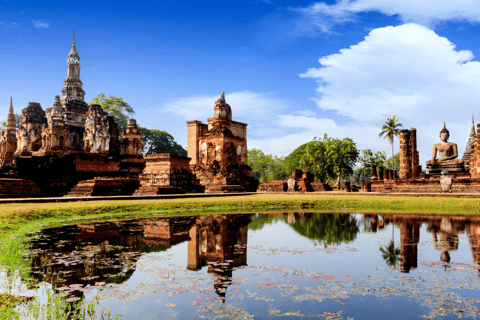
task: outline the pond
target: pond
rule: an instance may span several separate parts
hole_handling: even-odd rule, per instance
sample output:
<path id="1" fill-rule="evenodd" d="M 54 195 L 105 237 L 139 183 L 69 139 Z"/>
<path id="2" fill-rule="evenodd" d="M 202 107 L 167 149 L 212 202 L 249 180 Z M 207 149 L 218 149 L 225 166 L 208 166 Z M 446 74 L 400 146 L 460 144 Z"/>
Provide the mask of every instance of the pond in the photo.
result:
<path id="1" fill-rule="evenodd" d="M 251 319 L 301 318 L 314 319 L 384 319 L 427 318 L 454 319 L 479 315 L 480 289 L 480 217 L 424 215 L 292 213 L 265 213 L 261 214 L 224 214 L 171 218 L 154 218 L 131 221 L 75 225 L 45 230 L 32 238 L 33 274 L 39 283 L 51 285 L 56 293 L 75 301 L 99 299 L 98 308 L 111 309 L 113 318 L 118 315 L 120 319 Z"/>

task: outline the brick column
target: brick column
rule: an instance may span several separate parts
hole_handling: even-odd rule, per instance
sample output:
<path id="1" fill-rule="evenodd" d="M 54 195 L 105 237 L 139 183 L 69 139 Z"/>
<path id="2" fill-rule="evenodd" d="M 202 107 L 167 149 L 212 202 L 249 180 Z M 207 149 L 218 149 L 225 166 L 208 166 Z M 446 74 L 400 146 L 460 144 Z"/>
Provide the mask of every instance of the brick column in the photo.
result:
<path id="1" fill-rule="evenodd" d="M 371 167 L 371 180 L 377 180 L 378 176 L 377 178 L 376 170 L 376 166 L 372 164 Z"/>
<path id="2" fill-rule="evenodd" d="M 480 124 L 477 124 L 477 131 L 474 140 L 474 148 L 472 151 L 470 161 L 470 173 L 472 178 L 480 178 L 480 128 Z"/>
<path id="3" fill-rule="evenodd" d="M 190 241 L 189 239 L 187 247 L 188 247 L 187 265 L 187 269 L 192 270 L 197 270 L 201 268 L 201 263 L 199 255 L 199 238 L 198 229 L 197 225 L 193 225 L 189 232 Z"/>
<path id="4" fill-rule="evenodd" d="M 411 177 L 413 178 L 417 178 L 420 174 L 421 171 L 419 165 L 419 158 L 417 149 L 416 130 L 415 128 L 411 128 L 410 131 L 410 147 L 411 167 Z"/>
<path id="5" fill-rule="evenodd" d="M 390 178 L 390 172 L 389 174 L 390 169 L 386 168 L 384 170 L 384 178 L 385 180 L 389 180 Z"/>
<path id="6" fill-rule="evenodd" d="M 402 129 L 404 130 L 400 130 L 400 149 L 399 153 L 400 159 L 400 179 L 404 179 L 411 178 L 411 163 L 410 154 L 411 150 L 410 145 L 410 131 L 406 129 Z"/>
<path id="7" fill-rule="evenodd" d="M 393 180 L 394 178 L 394 170 L 392 169 L 390 170 L 389 171 L 389 180 Z"/>
<path id="8" fill-rule="evenodd" d="M 378 180 L 383 180 L 384 178 L 384 169 L 383 167 L 379 167 L 378 170 Z"/>

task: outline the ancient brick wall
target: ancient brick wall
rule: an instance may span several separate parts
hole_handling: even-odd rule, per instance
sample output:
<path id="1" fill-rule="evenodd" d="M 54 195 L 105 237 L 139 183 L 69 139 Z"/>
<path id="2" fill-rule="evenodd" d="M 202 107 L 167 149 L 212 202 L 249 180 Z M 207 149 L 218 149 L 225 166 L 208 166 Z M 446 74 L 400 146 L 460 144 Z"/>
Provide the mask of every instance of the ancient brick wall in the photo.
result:
<path id="1" fill-rule="evenodd" d="M 422 179 L 395 180 L 371 181 L 365 182 L 371 184 L 371 192 L 382 192 L 405 193 L 442 193 L 440 182 L 440 179 Z M 466 178 L 454 178 L 452 184 L 452 193 L 475 193 L 480 192 L 480 179 Z"/>
<path id="2" fill-rule="evenodd" d="M 165 153 L 161 154 L 149 155 L 145 156 L 145 168 L 139 177 L 141 182 L 141 187 L 135 194 L 149 194 L 172 193 L 195 192 L 200 192 L 201 190 L 200 183 L 193 174 L 190 169 L 190 158 L 176 154 Z"/>
<path id="3" fill-rule="evenodd" d="M 199 153 L 199 142 L 201 138 L 208 130 L 208 125 L 204 124 L 196 120 L 191 121 L 187 121 L 188 129 L 188 156 L 191 160 L 189 165 L 194 166 L 198 163 Z"/>
<path id="4" fill-rule="evenodd" d="M 277 180 L 275 181 L 266 182 L 258 184 L 257 192 L 286 192 L 288 188 L 287 183 L 286 181 Z"/>
<path id="5" fill-rule="evenodd" d="M 25 197 L 36 196 L 40 195 L 41 191 L 39 187 L 34 182 L 29 180 L 19 179 L 0 178 L 0 197 Z"/>
<path id="6" fill-rule="evenodd" d="M 480 178 L 480 124 L 477 124 L 477 131 L 474 140 L 474 148 L 471 153 L 470 160 L 470 174 L 472 178 Z"/>

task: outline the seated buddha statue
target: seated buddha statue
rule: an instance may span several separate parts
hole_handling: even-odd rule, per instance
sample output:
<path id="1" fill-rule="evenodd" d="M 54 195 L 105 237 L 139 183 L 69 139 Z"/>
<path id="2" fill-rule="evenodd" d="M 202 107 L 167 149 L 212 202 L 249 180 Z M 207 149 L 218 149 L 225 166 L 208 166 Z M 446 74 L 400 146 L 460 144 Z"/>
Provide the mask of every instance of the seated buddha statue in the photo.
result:
<path id="1" fill-rule="evenodd" d="M 438 171 L 438 172 L 442 171 L 453 172 L 451 173 L 464 171 L 464 161 L 461 159 L 456 159 L 458 156 L 458 148 L 456 143 L 448 142 L 449 136 L 449 132 L 446 127 L 444 122 L 444 127 L 440 132 L 440 136 L 441 142 L 433 145 L 432 152 L 432 158 L 433 159 L 426 161 L 426 166 L 434 172 Z M 438 159 L 437 156 L 437 151 L 438 153 Z"/>

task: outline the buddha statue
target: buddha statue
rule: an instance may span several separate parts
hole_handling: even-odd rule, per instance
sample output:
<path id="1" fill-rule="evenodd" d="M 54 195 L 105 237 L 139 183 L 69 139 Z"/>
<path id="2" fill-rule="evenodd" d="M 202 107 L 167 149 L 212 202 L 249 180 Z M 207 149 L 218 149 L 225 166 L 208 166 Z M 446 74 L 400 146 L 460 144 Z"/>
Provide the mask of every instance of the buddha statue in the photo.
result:
<path id="1" fill-rule="evenodd" d="M 458 156 L 458 148 L 456 143 L 448 142 L 449 136 L 449 132 L 446 127 L 444 122 L 444 127 L 440 132 L 440 136 L 441 142 L 433 145 L 432 152 L 432 159 L 425 162 L 428 169 L 430 169 L 430 173 L 441 173 L 442 171 L 445 173 L 457 173 L 464 172 L 464 161 L 461 159 L 456 159 Z M 438 159 L 437 156 L 437 151 L 438 153 Z"/>

